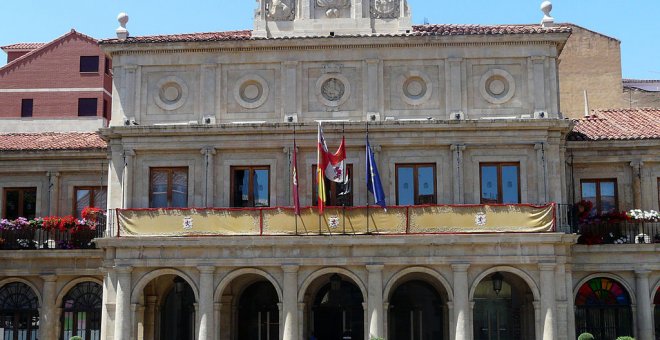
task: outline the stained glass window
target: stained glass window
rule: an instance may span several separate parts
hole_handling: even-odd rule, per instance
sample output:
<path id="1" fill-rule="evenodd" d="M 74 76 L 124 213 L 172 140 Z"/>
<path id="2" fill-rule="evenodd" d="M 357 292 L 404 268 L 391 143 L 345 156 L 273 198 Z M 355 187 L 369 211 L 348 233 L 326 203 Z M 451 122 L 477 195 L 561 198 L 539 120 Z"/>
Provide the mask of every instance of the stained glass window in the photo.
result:
<path id="1" fill-rule="evenodd" d="M 20 282 L 13 282 L 0 287 L 0 328 L 2 331 L 0 338 L 13 340 L 15 339 L 36 340 L 38 333 L 39 318 L 37 297 L 29 286 Z"/>
<path id="2" fill-rule="evenodd" d="M 100 340 L 100 335 L 102 296 L 102 286 L 94 282 L 83 282 L 78 284 L 73 288 L 69 292 L 64 298 L 62 302 L 62 306 L 63 310 L 61 323 L 62 323 L 63 338 L 68 339 L 74 336 L 80 336 L 86 340 Z"/>
<path id="3" fill-rule="evenodd" d="M 623 286 L 618 282 L 609 278 L 601 277 L 594 278 L 583 284 L 579 289 L 575 300 L 576 312 L 575 318 L 576 322 L 576 333 L 580 334 L 584 332 L 588 332 L 594 335 L 596 339 L 614 339 L 620 336 L 632 336 L 632 313 L 630 296 Z"/>

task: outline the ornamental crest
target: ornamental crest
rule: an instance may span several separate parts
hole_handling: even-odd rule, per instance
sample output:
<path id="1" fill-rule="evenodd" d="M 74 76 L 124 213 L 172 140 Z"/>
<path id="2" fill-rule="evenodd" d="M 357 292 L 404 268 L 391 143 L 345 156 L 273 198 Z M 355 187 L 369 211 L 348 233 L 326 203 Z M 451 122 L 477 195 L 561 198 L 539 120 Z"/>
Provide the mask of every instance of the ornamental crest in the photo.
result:
<path id="1" fill-rule="evenodd" d="M 267 0 L 265 7 L 266 13 L 266 17 L 268 20 L 279 21 L 290 21 L 294 20 L 295 16 L 295 0 Z"/>
<path id="2" fill-rule="evenodd" d="M 193 229 L 193 221 L 192 217 L 184 217 L 183 220 L 183 229 L 185 230 L 189 230 Z"/>
<path id="3" fill-rule="evenodd" d="M 398 17 L 400 12 L 400 0 L 371 0 L 371 6 L 370 10 L 371 14 L 371 18 L 378 19 L 393 19 Z"/>
<path id="4" fill-rule="evenodd" d="M 330 228 L 333 229 L 337 229 L 339 226 L 339 217 L 337 216 L 330 216 L 328 219 L 328 223 Z"/>
<path id="5" fill-rule="evenodd" d="M 317 7 L 327 9 L 325 13 L 327 17 L 331 18 L 335 18 L 339 16 L 340 10 L 341 9 L 350 7 L 350 0 L 316 0 Z"/>
<path id="6" fill-rule="evenodd" d="M 486 214 L 482 212 L 480 212 L 475 215 L 475 224 L 480 227 L 481 227 L 485 226 L 487 221 L 486 218 Z"/>

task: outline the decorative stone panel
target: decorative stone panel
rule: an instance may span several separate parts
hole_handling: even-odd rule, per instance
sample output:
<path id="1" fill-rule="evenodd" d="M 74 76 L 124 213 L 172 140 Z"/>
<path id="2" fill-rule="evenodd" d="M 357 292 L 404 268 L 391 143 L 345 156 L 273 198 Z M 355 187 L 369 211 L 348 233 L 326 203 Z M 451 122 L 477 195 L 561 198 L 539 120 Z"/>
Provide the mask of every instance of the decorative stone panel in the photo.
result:
<path id="1" fill-rule="evenodd" d="M 265 13 L 268 20 L 277 21 L 293 21 L 295 18 L 295 0 L 269 0 L 265 2 Z"/>
<path id="2" fill-rule="evenodd" d="M 306 110 L 310 112 L 345 111 L 362 110 L 362 87 L 361 83 L 362 68 L 356 63 L 350 63 L 349 65 L 325 64 L 307 65 L 305 70 L 307 83 L 304 87 L 303 91 L 303 95 L 306 100 L 303 103 L 303 112 Z"/>
<path id="3" fill-rule="evenodd" d="M 185 81 L 179 77 L 175 76 L 166 76 L 156 83 L 157 93 L 155 91 L 153 97 L 157 106 L 164 110 L 169 111 L 175 110 L 181 107 L 188 99 L 188 87 Z"/>
<path id="4" fill-rule="evenodd" d="M 411 65 L 401 65 L 396 62 L 386 63 L 383 70 L 384 94 L 385 111 L 394 110 L 412 110 L 416 111 L 425 110 L 436 110 L 445 109 L 441 106 L 444 89 L 444 80 L 440 80 L 442 76 L 439 71 L 444 68 L 437 65 L 438 61 L 428 61 L 423 64 Z"/>
<path id="5" fill-rule="evenodd" d="M 199 84 L 199 68 L 193 67 L 167 67 L 155 66 L 151 67 L 141 66 L 142 72 L 137 75 L 141 88 L 137 95 L 136 110 L 142 117 L 137 120 L 146 125 L 154 123 L 177 122 L 196 120 L 195 112 L 198 106 L 197 95 Z"/>
<path id="6" fill-rule="evenodd" d="M 370 0 L 370 10 L 371 18 L 376 19 L 391 19 L 398 18 L 400 13 L 400 0 Z"/>
<path id="7" fill-rule="evenodd" d="M 489 60 L 473 61 L 468 64 L 468 101 L 473 113 L 479 116 L 515 116 L 530 110 L 532 102 L 528 95 L 527 70 L 526 65 L 514 59 L 507 60 Z"/>
<path id="8" fill-rule="evenodd" d="M 234 98 L 241 107 L 248 109 L 254 109 L 263 105 L 267 99 L 269 94 L 269 86 L 265 79 L 257 75 L 247 75 L 240 78 L 234 85 Z"/>
<path id="9" fill-rule="evenodd" d="M 278 90 L 279 78 L 279 72 L 274 69 L 269 69 L 262 67 L 251 69 L 240 67 L 227 70 L 225 88 L 226 93 L 224 97 L 227 98 L 227 113 L 274 113 L 279 110 Z M 256 117 L 248 115 L 246 115 L 241 118 L 251 119 Z"/>

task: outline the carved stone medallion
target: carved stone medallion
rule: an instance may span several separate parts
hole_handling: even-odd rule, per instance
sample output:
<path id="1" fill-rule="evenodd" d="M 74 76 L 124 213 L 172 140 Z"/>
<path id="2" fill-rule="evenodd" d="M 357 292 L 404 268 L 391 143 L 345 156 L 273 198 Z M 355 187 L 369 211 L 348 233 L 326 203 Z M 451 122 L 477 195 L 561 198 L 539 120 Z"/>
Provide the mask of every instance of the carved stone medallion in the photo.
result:
<path id="1" fill-rule="evenodd" d="M 268 20 L 279 21 L 291 21 L 295 19 L 295 0 L 267 0 L 265 7 L 266 11 L 266 17 Z"/>
<path id="2" fill-rule="evenodd" d="M 163 78 L 157 82 L 156 87 L 159 91 L 154 95 L 154 100 L 157 106 L 164 110 L 169 111 L 175 110 L 181 107 L 185 103 L 188 96 L 188 87 L 183 79 L 175 76 L 169 76 L 164 78 Z"/>
<path id="3" fill-rule="evenodd" d="M 512 75 L 508 72 L 502 69 L 491 69 L 482 75 L 479 85 L 479 92 L 485 100 L 493 104 L 503 104 L 509 101 L 514 96 L 516 89 L 515 81 Z"/>
<path id="4" fill-rule="evenodd" d="M 326 9 L 325 15 L 330 18 L 334 18 L 338 17 L 341 9 L 348 8 L 350 7 L 350 0 L 316 0 L 317 7 Z"/>
<path id="5" fill-rule="evenodd" d="M 316 87 L 316 94 L 320 102 L 329 107 L 337 107 L 346 102 L 350 95 L 350 85 L 348 79 L 344 76 L 338 73 L 325 73 L 317 80 Z"/>
<path id="6" fill-rule="evenodd" d="M 247 109 L 254 109 L 259 107 L 264 104 L 268 97 L 269 93 L 269 87 L 267 81 L 263 78 L 257 75 L 247 75 L 240 78 L 236 83 L 234 90 L 234 98 L 238 104 Z"/>
<path id="7" fill-rule="evenodd" d="M 391 19 L 399 17 L 400 9 L 400 0 L 371 0 L 371 4 L 370 8 L 371 18 L 378 19 Z"/>

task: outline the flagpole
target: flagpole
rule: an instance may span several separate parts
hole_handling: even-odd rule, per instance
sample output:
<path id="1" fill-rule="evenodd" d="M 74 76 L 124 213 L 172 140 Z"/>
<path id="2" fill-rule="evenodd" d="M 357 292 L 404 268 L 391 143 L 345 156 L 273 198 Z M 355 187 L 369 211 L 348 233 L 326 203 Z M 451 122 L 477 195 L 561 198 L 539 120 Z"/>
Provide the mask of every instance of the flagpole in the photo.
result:
<path id="1" fill-rule="evenodd" d="M 368 137 L 369 129 L 369 122 L 367 119 L 366 124 L 366 143 L 365 147 L 366 155 L 365 162 L 366 160 L 366 169 L 369 169 L 370 163 L 370 154 L 371 150 L 370 149 Z M 369 233 L 369 197 L 368 182 L 366 183 L 367 187 L 365 191 L 366 195 L 366 213 L 367 221 L 366 228 L 367 233 Z M 370 178 L 367 178 L 367 180 L 370 180 Z M 369 176 L 368 172 L 366 175 Z"/>
<path id="2" fill-rule="evenodd" d="M 295 233 L 297 236 L 298 232 L 298 221 L 299 207 L 296 205 L 300 203 L 295 201 L 297 199 L 299 194 L 297 192 L 294 198 L 294 214 Z M 296 131 L 296 126 L 294 122 L 293 127 L 293 151 L 296 159 L 294 160 L 296 161 L 293 166 L 294 166 L 295 172 L 294 176 L 298 177 L 297 176 L 297 158 Z M 295 184 L 294 190 L 298 191 L 298 183 Z M 295 179 L 297 183 L 297 178 L 293 178 Z"/>

